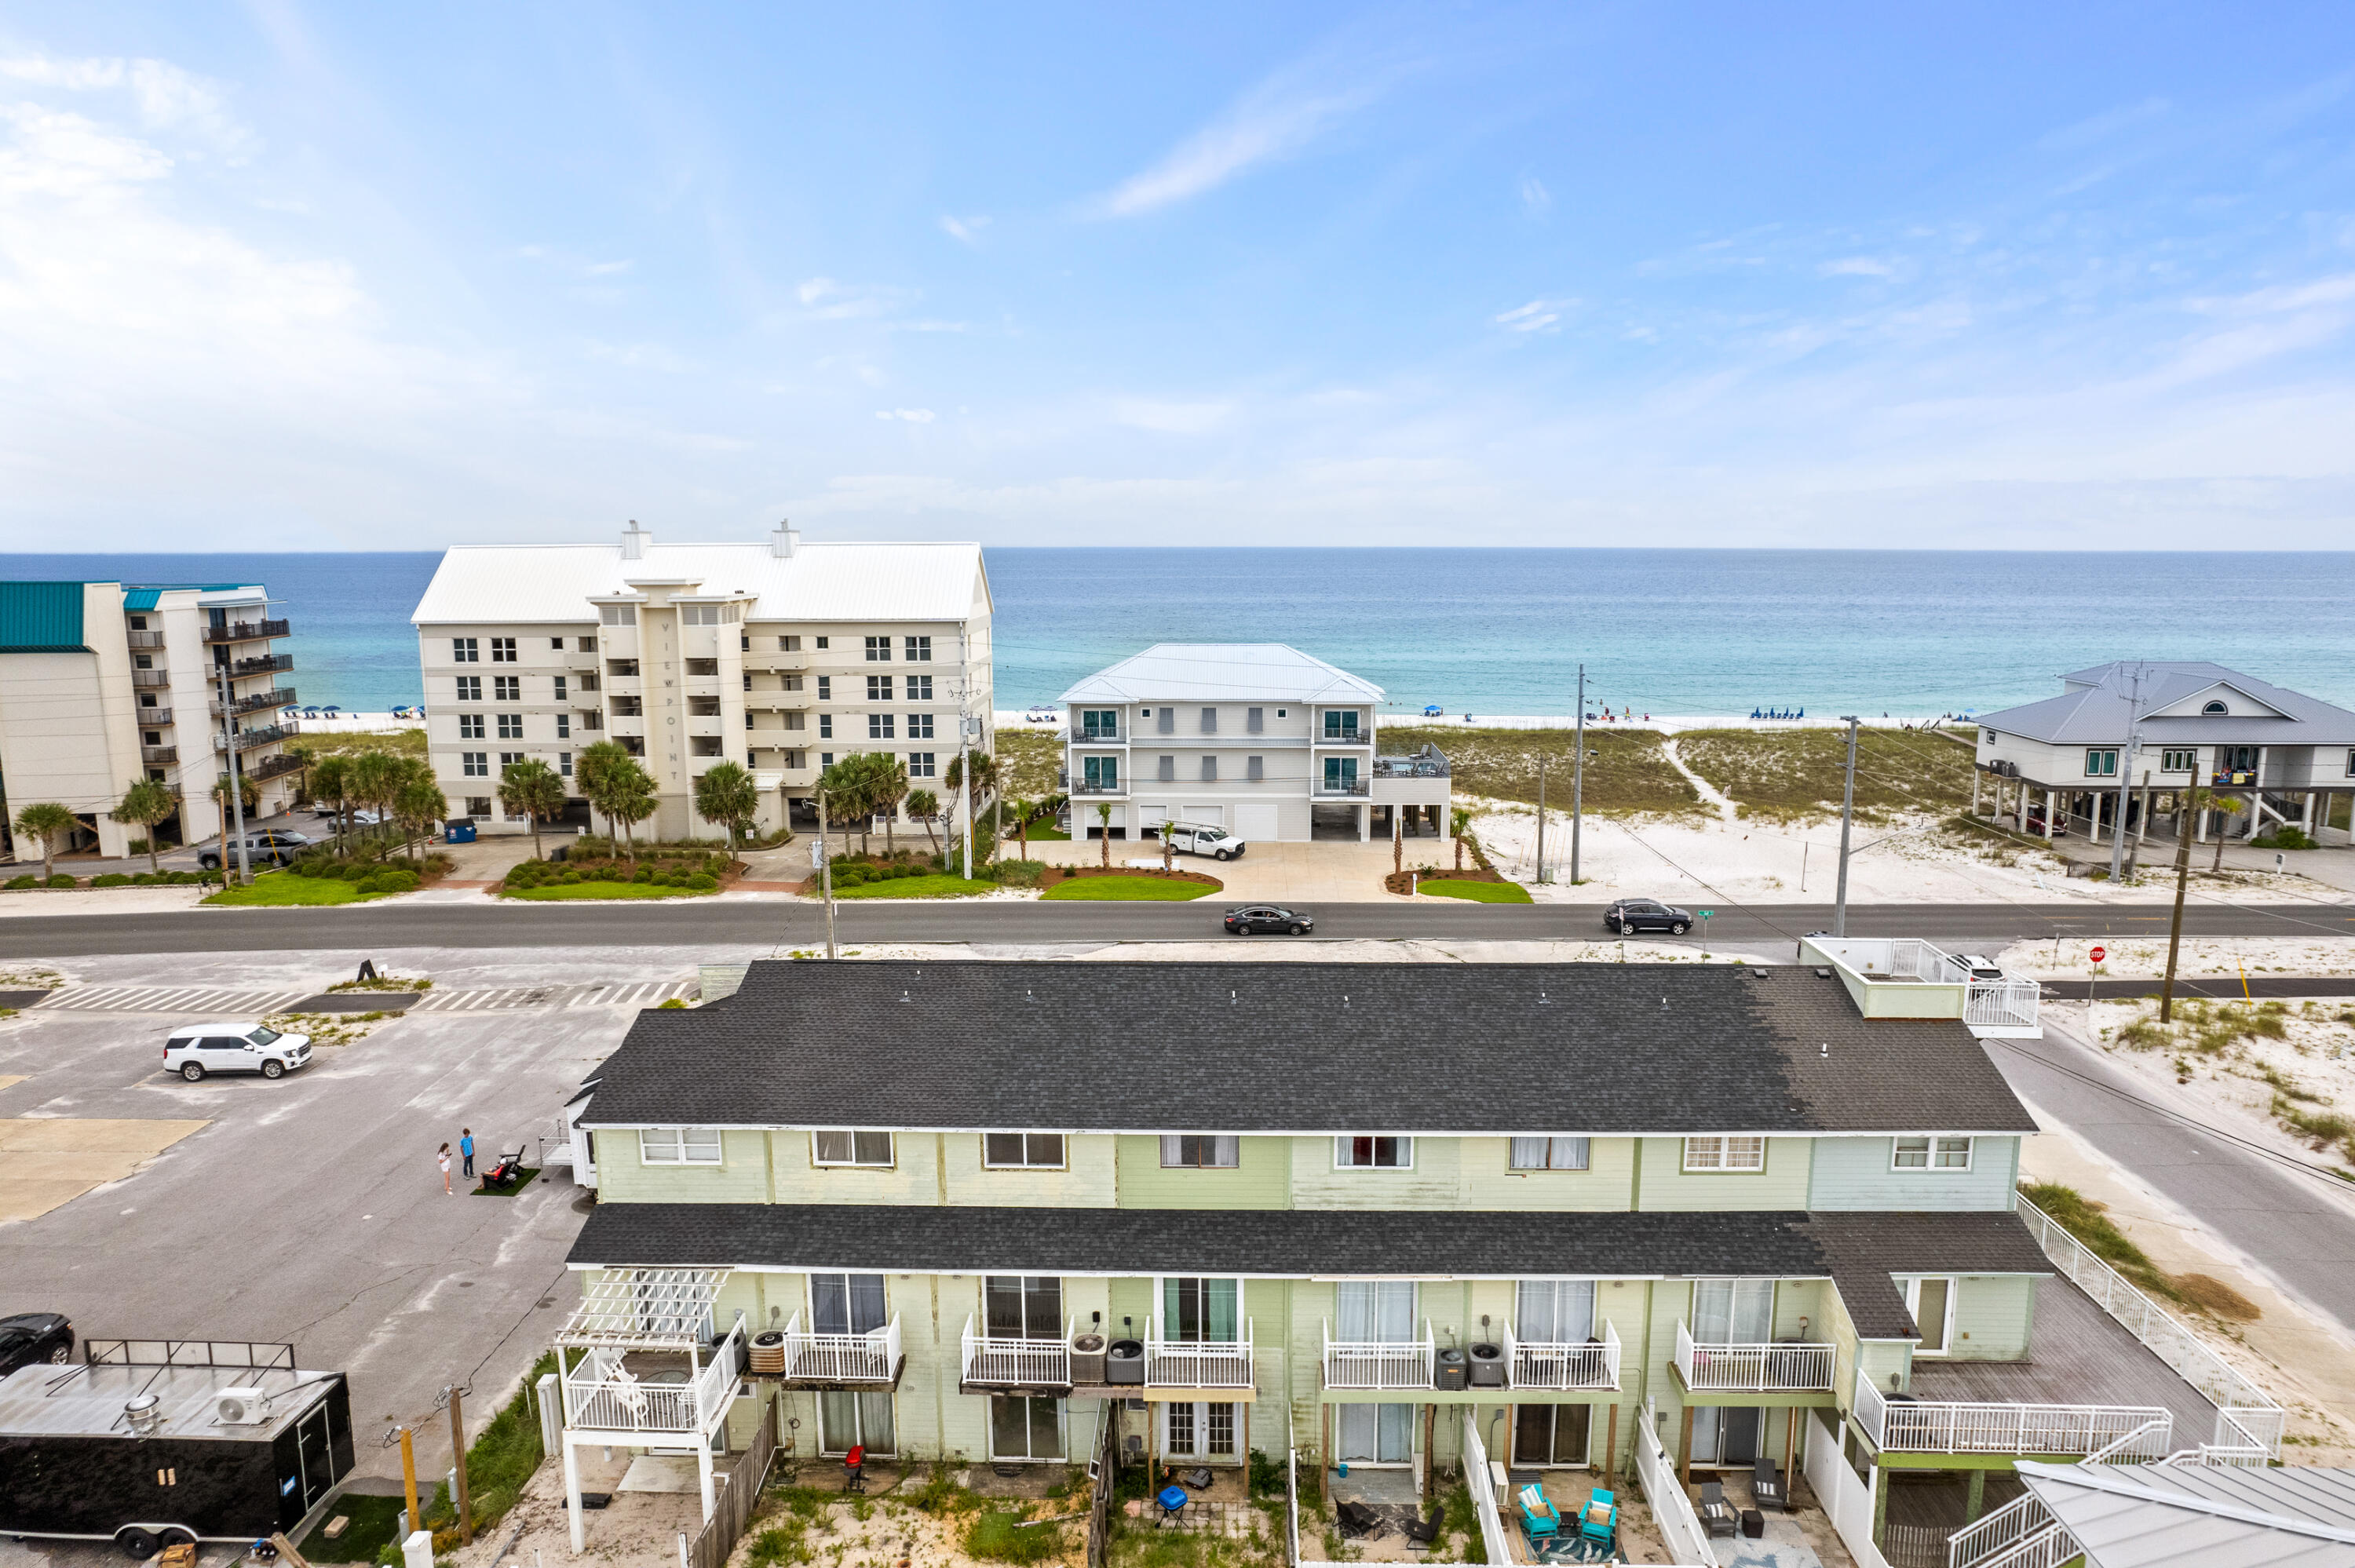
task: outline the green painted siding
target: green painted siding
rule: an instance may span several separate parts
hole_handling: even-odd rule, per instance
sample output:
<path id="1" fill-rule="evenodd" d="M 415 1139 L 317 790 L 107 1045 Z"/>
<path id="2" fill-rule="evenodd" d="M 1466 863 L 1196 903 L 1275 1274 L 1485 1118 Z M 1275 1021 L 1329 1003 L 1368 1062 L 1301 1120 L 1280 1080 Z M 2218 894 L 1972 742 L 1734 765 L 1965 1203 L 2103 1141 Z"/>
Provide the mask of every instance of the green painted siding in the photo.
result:
<path id="1" fill-rule="evenodd" d="M 1300 1209 L 1446 1209 L 1459 1206 L 1458 1183 L 1462 1162 L 1459 1139 L 1445 1138 L 1417 1139 L 1412 1149 L 1412 1169 L 1341 1169 L 1335 1166 L 1335 1139 L 1305 1136 L 1292 1140 L 1292 1206 Z"/>
<path id="2" fill-rule="evenodd" d="M 952 1133 L 940 1137 L 947 1203 L 977 1206 L 1026 1205 L 1064 1208 L 1114 1206 L 1116 1194 L 1116 1137 L 1107 1134 L 1079 1134 L 1066 1138 L 1066 1168 L 1060 1170 L 985 1169 L 982 1163 L 982 1136 L 976 1133 Z"/>
<path id="3" fill-rule="evenodd" d="M 755 1131 L 723 1131 L 720 1165 L 645 1165 L 640 1162 L 640 1142 L 635 1131 L 609 1129 L 594 1135 L 600 1198 L 607 1202 L 762 1202 L 770 1199 L 767 1158 L 768 1135 Z"/>
<path id="4" fill-rule="evenodd" d="M 1470 1209 L 1566 1212 L 1626 1210 L 1632 1206 L 1636 1140 L 1630 1139 L 1592 1139 L 1587 1171 L 1516 1171 L 1509 1169 L 1509 1139 L 1465 1139 L 1450 1140 L 1457 1145 L 1458 1192 L 1453 1206 Z"/>
<path id="5" fill-rule="evenodd" d="M 1220 1209 L 1280 1209 L 1289 1206 L 1293 1140 L 1282 1138 L 1245 1137 L 1238 1140 L 1238 1165 L 1231 1169 L 1164 1169 L 1160 1163 L 1160 1139 L 1154 1136 L 1123 1136 L 1117 1139 L 1118 1206 L 1144 1208 Z"/>
<path id="6" fill-rule="evenodd" d="M 1815 1211 L 2002 1211 L 2010 1209 L 2019 1139 L 2010 1137 L 1981 1137 L 1976 1139 L 1971 1169 L 1965 1171 L 1893 1171 L 1893 1139 L 1887 1138 L 1825 1138 L 1815 1139 L 1807 1207 Z"/>
<path id="7" fill-rule="evenodd" d="M 1804 1210 L 1808 1204 L 1812 1139 L 1798 1138 L 1769 1138 L 1765 1171 L 1753 1172 L 1684 1172 L 1682 1139 L 1659 1138 L 1642 1139 L 1641 1206 L 1645 1211 L 1756 1210 Z"/>
<path id="8" fill-rule="evenodd" d="M 1955 1339 L 1951 1359 L 2001 1361 L 2019 1360 L 2028 1353 L 2037 1281 L 2033 1277 L 1966 1277 L 1957 1281 L 1955 1308 Z"/>
<path id="9" fill-rule="evenodd" d="M 942 1176 L 942 1134 L 900 1132 L 894 1137 L 893 1163 L 890 1168 L 818 1166 L 814 1160 L 814 1135 L 806 1130 L 767 1133 L 768 1150 L 773 1168 L 773 1202 L 786 1203 L 866 1203 L 900 1205 L 934 1205 L 946 1201 Z"/>

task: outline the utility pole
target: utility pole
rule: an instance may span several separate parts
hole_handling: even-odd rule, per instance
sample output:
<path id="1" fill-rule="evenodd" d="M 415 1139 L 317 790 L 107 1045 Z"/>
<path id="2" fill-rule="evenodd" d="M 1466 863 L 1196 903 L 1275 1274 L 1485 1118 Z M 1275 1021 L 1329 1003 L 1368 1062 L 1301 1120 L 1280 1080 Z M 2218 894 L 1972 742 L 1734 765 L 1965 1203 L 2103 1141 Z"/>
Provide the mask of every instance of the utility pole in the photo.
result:
<path id="1" fill-rule="evenodd" d="M 454 1459 L 455 1493 L 452 1500 L 457 1516 L 462 1544 L 471 1544 L 473 1537 L 471 1502 L 463 1411 L 463 1390 L 453 1385 L 450 1393 L 450 1408 Z"/>
<path id="2" fill-rule="evenodd" d="M 1843 715 L 1848 726 L 1846 761 L 1835 913 L 1832 935 L 1844 938 L 1848 888 L 1854 784 L 1858 738 L 1859 716 Z"/>
<path id="3" fill-rule="evenodd" d="M 1541 753 L 1539 762 L 1537 837 L 1536 842 L 1536 879 L 1540 885 L 1549 881 L 1545 852 L 1546 802 L 1546 761 Z"/>
<path id="4" fill-rule="evenodd" d="M 250 883 L 250 852 L 247 847 L 242 810 L 241 789 L 227 651 L 228 643 L 217 651 L 223 659 L 218 666 L 222 713 L 222 733 L 227 759 L 228 793 L 234 824 L 239 882 Z M 225 836 L 222 861 L 225 875 L 229 861 Z"/>
<path id="5" fill-rule="evenodd" d="M 1572 887 L 1581 884 L 1580 862 L 1582 791 L 1583 735 L 1584 674 L 1582 662 L 1578 667 L 1576 715 L 1574 723 L 1573 781 L 1573 805 L 1571 830 L 1570 876 Z"/>
<path id="6" fill-rule="evenodd" d="M 401 1458 L 408 1523 L 408 1534 L 421 1528 L 415 1459 L 411 1429 L 405 1424 L 399 1428 L 399 1441 Z"/>
<path id="7" fill-rule="evenodd" d="M 827 837 L 828 826 L 826 791 L 822 785 L 815 792 L 820 831 L 815 847 L 826 925 L 826 957 L 831 960 L 838 958 L 836 927 L 835 907 L 831 877 L 831 854 Z"/>
<path id="8" fill-rule="evenodd" d="M 2168 964 L 2163 985 L 2159 1017 L 2162 1023 L 2171 1022 L 2172 996 L 2177 972 L 2182 919 L 2190 856 L 2192 825 L 2199 809 L 2200 790 L 2196 783 L 2179 798 L 2178 826 L 2177 883 L 2171 920 Z"/>
<path id="9" fill-rule="evenodd" d="M 2126 822 L 2130 795 L 2133 762 L 2140 745 L 2139 715 L 2139 694 L 2144 668 L 2138 665 L 2136 670 L 2130 703 L 2128 735 L 2118 760 L 2118 778 L 2113 829 L 2113 851 L 2109 879 L 2114 885 L 2121 880 L 2124 862 Z"/>

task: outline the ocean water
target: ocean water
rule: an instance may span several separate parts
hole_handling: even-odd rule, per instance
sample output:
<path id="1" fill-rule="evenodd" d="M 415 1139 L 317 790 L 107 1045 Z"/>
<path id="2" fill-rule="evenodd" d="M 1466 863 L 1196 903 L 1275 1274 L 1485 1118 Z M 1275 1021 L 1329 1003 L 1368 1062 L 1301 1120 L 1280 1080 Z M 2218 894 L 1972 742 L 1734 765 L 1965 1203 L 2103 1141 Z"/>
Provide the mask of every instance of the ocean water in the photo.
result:
<path id="1" fill-rule="evenodd" d="M 1582 660 L 1592 702 L 1662 715 L 1739 715 L 1761 706 L 1918 715 L 1984 710 L 2058 694 L 2058 673 L 2116 658 L 2204 658 L 2355 708 L 2355 553 L 2050 553 L 1267 548 L 1144 549 L 1025 548 L 986 552 L 996 611 L 998 707 L 1050 702 L 1077 679 L 1156 641 L 1285 641 L 1382 685 L 1393 704 L 1411 711 L 1434 702 L 1452 714 L 1568 714 Z M 0 577 L 265 582 L 292 622 L 295 683 L 304 700 L 373 710 L 421 699 L 410 613 L 440 558 L 433 553 L 230 556 L 0 556 Z"/>

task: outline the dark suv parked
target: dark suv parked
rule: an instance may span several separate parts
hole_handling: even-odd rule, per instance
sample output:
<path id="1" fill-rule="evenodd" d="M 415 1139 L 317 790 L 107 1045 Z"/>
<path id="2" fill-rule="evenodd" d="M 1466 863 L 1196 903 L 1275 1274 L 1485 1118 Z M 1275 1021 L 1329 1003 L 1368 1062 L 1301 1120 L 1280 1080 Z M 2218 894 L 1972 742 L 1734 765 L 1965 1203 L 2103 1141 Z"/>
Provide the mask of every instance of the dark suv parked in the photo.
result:
<path id="1" fill-rule="evenodd" d="M 53 1313 L 29 1313 L 0 1318 L 0 1376 L 22 1367 L 39 1362 L 64 1365 L 71 1361 L 75 1337 L 71 1322 L 64 1316 Z"/>
<path id="2" fill-rule="evenodd" d="M 1607 929 L 1623 934 L 1644 930 L 1665 930 L 1674 935 L 1682 935 L 1689 929 L 1693 918 L 1689 911 L 1650 900 L 1624 899 L 1614 903 L 1604 912 L 1604 922 Z"/>

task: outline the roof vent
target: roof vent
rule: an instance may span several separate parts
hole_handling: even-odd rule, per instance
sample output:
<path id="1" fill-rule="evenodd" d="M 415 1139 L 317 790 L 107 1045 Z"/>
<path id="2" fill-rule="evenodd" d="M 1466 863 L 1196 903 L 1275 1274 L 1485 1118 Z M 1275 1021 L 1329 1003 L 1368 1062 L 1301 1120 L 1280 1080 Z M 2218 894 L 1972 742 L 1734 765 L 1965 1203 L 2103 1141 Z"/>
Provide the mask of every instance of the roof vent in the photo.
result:
<path id="1" fill-rule="evenodd" d="M 1824 1059 L 1828 1059 L 1828 1043 L 1826 1042 L 1821 1044 L 1819 1052 L 1819 1056 Z"/>
<path id="2" fill-rule="evenodd" d="M 1832 971 L 1828 968 L 1818 967 L 1813 971 L 1817 979 L 1830 979 Z"/>
<path id="3" fill-rule="evenodd" d="M 902 997 L 900 999 L 902 1003 L 906 1003 L 910 1001 L 911 998 L 907 990 L 903 989 Z"/>
<path id="4" fill-rule="evenodd" d="M 623 534 L 621 547 L 622 558 L 625 560 L 643 560 L 652 539 L 651 534 L 642 528 L 635 520 L 631 520 Z"/>
<path id="5" fill-rule="evenodd" d="M 798 530 L 792 528 L 787 521 L 782 519 L 772 532 L 770 543 L 771 555 L 778 558 L 791 558 L 795 555 L 799 541 Z"/>
<path id="6" fill-rule="evenodd" d="M 1550 997 L 1545 991 L 1541 991 L 1539 1001 L 1539 1005 L 1550 1005 Z"/>
<path id="7" fill-rule="evenodd" d="M 160 1396 L 148 1393 L 128 1401 L 123 1408 L 123 1418 L 133 1433 L 142 1436 L 150 1436 L 159 1430 L 163 1424 Z"/>

